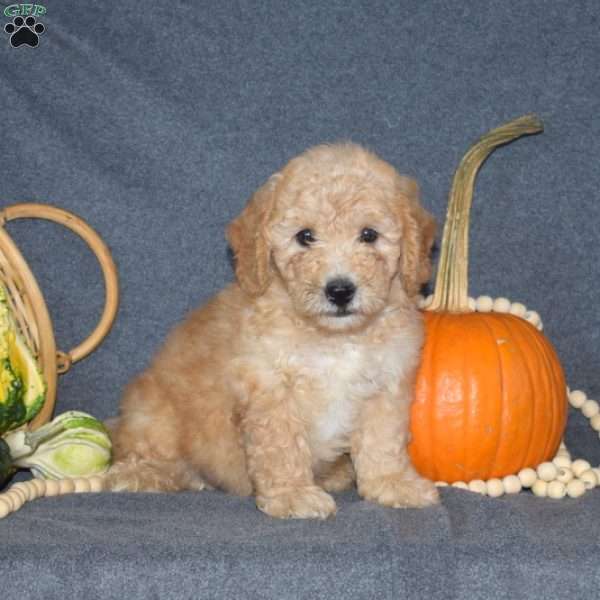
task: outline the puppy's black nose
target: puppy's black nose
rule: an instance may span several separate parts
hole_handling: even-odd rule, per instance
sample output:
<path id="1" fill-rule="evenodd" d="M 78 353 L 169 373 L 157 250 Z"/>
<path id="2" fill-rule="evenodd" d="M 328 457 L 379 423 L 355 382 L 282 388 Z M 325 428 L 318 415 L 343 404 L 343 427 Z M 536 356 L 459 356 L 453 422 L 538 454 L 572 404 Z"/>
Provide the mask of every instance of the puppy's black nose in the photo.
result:
<path id="1" fill-rule="evenodd" d="M 354 296 L 356 291 L 356 287 L 352 282 L 347 279 L 336 279 L 327 283 L 325 290 L 326 297 L 331 303 L 339 307 L 343 307 L 350 303 Z"/>

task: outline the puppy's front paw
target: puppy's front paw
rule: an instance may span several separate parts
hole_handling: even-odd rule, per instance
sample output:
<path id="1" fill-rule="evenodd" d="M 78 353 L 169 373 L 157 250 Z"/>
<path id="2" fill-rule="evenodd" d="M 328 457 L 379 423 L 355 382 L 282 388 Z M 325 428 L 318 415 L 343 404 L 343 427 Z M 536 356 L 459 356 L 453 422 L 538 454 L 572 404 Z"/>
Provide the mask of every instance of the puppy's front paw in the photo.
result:
<path id="1" fill-rule="evenodd" d="M 324 519 L 335 514 L 337 509 L 334 499 L 327 493 L 317 486 L 306 486 L 295 488 L 288 488 L 273 494 L 257 496 L 256 501 L 257 506 L 260 510 L 273 517 L 282 518 L 317 518 Z"/>
<path id="2" fill-rule="evenodd" d="M 420 508 L 434 505 L 439 503 L 439 493 L 433 483 L 423 478 L 406 478 L 405 474 L 400 473 L 372 478 L 360 483 L 359 492 L 363 498 L 387 506 L 395 508 Z"/>

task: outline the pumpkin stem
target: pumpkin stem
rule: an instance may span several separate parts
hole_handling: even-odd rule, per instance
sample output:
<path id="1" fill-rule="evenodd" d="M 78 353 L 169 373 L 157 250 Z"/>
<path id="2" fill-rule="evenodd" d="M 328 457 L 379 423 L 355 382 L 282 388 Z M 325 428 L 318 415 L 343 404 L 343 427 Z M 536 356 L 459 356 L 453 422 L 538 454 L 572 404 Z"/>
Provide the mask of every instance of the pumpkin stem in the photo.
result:
<path id="1" fill-rule="evenodd" d="M 455 173 L 450 194 L 433 300 L 427 310 L 462 313 L 471 311 L 468 304 L 468 241 L 469 219 L 475 178 L 479 169 L 485 160 L 496 147 L 506 144 L 522 136 L 542 132 L 544 127 L 541 121 L 534 113 L 516 119 L 486 133 L 468 150 Z"/>

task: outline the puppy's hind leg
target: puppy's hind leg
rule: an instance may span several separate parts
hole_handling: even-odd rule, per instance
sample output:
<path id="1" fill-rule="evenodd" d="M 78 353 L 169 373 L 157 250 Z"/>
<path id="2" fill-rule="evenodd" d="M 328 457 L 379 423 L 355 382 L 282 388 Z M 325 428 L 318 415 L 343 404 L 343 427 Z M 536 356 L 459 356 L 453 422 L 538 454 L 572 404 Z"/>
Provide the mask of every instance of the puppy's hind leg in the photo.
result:
<path id="1" fill-rule="evenodd" d="M 121 416 L 106 422 L 113 445 L 114 464 L 106 475 L 106 488 L 115 491 L 176 491 L 190 489 L 198 490 L 208 487 L 197 472 L 181 455 L 179 449 L 176 417 L 171 405 L 163 401 L 164 393 L 155 377 L 150 373 L 145 373 L 136 379 L 127 389 L 123 399 Z"/>

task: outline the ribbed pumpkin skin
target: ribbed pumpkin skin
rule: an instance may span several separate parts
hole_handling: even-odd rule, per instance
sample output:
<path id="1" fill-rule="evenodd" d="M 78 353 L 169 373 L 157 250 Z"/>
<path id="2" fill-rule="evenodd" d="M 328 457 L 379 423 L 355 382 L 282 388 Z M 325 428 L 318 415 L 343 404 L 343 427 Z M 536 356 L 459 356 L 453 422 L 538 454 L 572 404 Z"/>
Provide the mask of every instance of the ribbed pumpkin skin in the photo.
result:
<path id="1" fill-rule="evenodd" d="M 567 415 L 566 383 L 563 371 L 554 349 L 545 336 L 525 320 L 509 314 L 485 313 L 452 314 L 425 311 L 426 340 L 416 386 L 416 395 L 411 414 L 412 439 L 409 452 L 417 470 L 430 480 L 451 482 L 500 477 L 516 473 L 524 467 L 534 467 L 554 457 L 563 436 Z"/>

